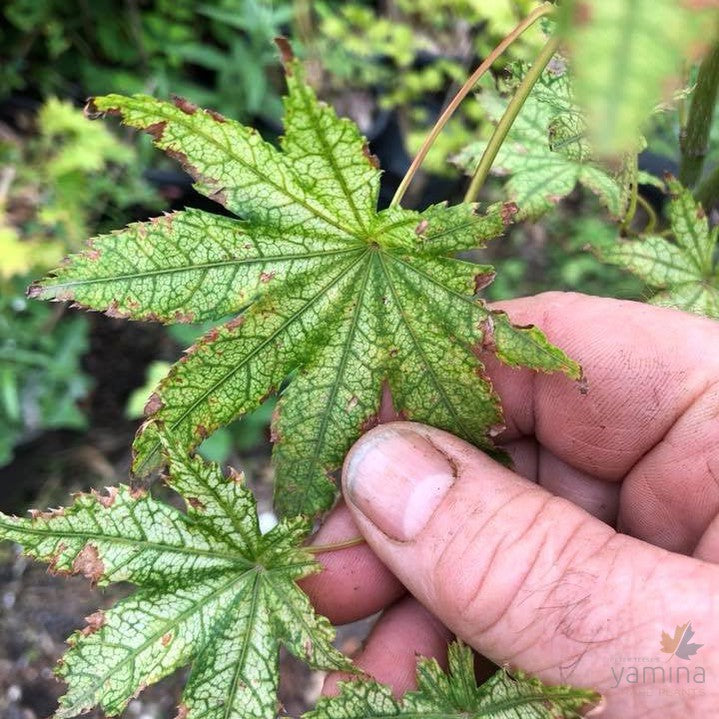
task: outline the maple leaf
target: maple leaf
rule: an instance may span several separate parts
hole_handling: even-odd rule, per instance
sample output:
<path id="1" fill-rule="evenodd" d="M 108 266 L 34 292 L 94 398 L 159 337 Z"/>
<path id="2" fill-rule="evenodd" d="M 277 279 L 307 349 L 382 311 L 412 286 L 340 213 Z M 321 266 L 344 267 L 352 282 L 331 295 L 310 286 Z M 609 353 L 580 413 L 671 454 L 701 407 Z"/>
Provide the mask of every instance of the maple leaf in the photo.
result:
<path id="1" fill-rule="evenodd" d="M 675 656 L 687 660 L 694 656 L 703 645 L 690 642 L 694 635 L 694 631 L 692 630 L 691 623 L 686 624 L 686 631 L 684 632 L 679 645 L 674 652 Z"/>
<path id="2" fill-rule="evenodd" d="M 417 691 L 408 693 L 400 700 L 395 699 L 390 688 L 372 681 L 350 681 L 341 683 L 339 696 L 321 698 L 315 709 L 304 715 L 304 719 L 383 719 L 390 717 L 421 719 L 453 718 L 472 719 L 571 719 L 581 716 L 583 712 L 599 702 L 600 697 L 596 692 L 564 686 L 549 686 L 522 673 L 511 674 L 502 669 L 480 687 L 476 685 L 472 650 L 457 641 L 449 647 L 449 672 L 445 674 L 434 659 L 419 659 L 417 669 Z"/>
<path id="3" fill-rule="evenodd" d="M 673 637 L 663 631 L 661 637 L 661 650 L 663 653 L 674 654 L 681 641 L 688 624 L 678 625 L 677 624 Z"/>
<path id="4" fill-rule="evenodd" d="M 185 665 L 192 664 L 179 715 L 188 719 L 275 718 L 277 709 L 278 651 L 280 643 L 312 667 L 352 669 L 348 660 L 330 645 L 335 633 L 326 618 L 318 616 L 295 581 L 320 569 L 309 553 L 298 546 L 308 529 L 308 522 L 298 518 L 284 521 L 265 535 L 260 535 L 255 502 L 239 473 L 224 477 L 217 464 L 207 464 L 166 445 L 170 473 L 166 483 L 185 498 L 185 513 L 121 484 L 104 494 L 80 494 L 71 507 L 23 519 L 0 514 L 0 538 L 22 543 L 28 555 L 49 563 L 54 572 L 83 574 L 101 586 L 117 582 L 131 582 L 139 589 L 110 609 L 90 615 L 87 626 L 69 639 L 71 647 L 59 664 L 58 674 L 68 683 L 68 691 L 61 700 L 56 719 L 75 716 L 97 705 L 110 715 L 118 714 L 140 690 Z"/>
<path id="5" fill-rule="evenodd" d="M 627 201 L 627 184 L 622 177 L 622 171 L 614 174 L 594 161 L 593 151 L 586 139 L 586 125 L 583 117 L 574 103 L 569 77 L 564 69 L 558 68 L 543 72 L 510 129 L 491 169 L 494 174 L 510 176 L 504 186 L 510 199 L 517 203 L 524 216 L 536 217 L 551 209 L 556 202 L 570 193 L 579 182 L 594 192 L 614 217 L 619 217 L 625 212 Z M 502 118 L 508 102 L 496 92 L 484 89 L 478 96 L 478 100 L 490 119 L 496 124 Z M 485 141 L 472 143 L 456 156 L 455 162 L 469 173 L 473 172 L 487 145 Z"/>
<path id="6" fill-rule="evenodd" d="M 512 205 L 498 206 L 479 216 L 471 205 L 434 205 L 419 213 L 398 207 L 377 211 L 380 172 L 356 126 L 319 101 L 304 81 L 301 68 L 283 44 L 288 87 L 285 102 L 285 131 L 280 150 L 263 140 L 254 130 L 178 99 L 172 104 L 144 96 L 105 96 L 91 101 L 92 112 L 119 114 L 125 124 L 150 132 L 157 146 L 179 160 L 194 177 L 196 190 L 218 201 L 242 220 L 189 209 L 94 239 L 87 250 L 30 289 L 31 296 L 78 303 L 117 316 L 173 322 L 238 316 L 204 336 L 171 371 L 148 402 L 147 411 L 188 449 L 195 447 L 211 432 L 258 405 L 270 392 L 282 390 L 273 423 L 276 505 L 282 514 L 316 514 L 331 506 L 337 491 L 330 477 L 355 439 L 376 419 L 383 385 L 389 384 L 397 410 L 407 417 L 448 430 L 479 446 L 491 449 L 490 431 L 501 423 L 501 409 L 476 352 L 490 348 L 507 364 L 579 376 L 580 368 L 533 327 L 514 327 L 504 313 L 489 310 L 475 295 L 493 276 L 493 268 L 450 258 L 454 253 L 475 247 L 502 232 L 516 210 Z M 160 443 L 154 421 L 142 427 L 135 442 L 134 472 L 143 476 L 160 462 Z"/>
<path id="7" fill-rule="evenodd" d="M 719 319 L 719 269 L 714 258 L 719 229 L 711 229 L 701 205 L 696 202 L 689 191 L 673 178 L 668 178 L 668 185 L 673 198 L 669 206 L 669 217 L 675 242 L 656 234 L 637 240 L 620 240 L 604 246 L 594 248 L 600 258 L 607 262 L 627 269 L 653 287 L 662 290 L 649 299 L 650 303 L 681 309 Z"/>

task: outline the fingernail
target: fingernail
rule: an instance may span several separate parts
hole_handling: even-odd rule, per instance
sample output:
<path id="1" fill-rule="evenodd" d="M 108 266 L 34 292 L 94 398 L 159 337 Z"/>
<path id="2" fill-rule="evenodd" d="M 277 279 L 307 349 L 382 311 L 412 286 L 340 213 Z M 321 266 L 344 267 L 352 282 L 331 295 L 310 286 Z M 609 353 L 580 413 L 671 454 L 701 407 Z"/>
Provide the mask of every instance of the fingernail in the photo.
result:
<path id="1" fill-rule="evenodd" d="M 396 540 L 407 541 L 416 537 L 428 522 L 455 480 L 455 472 L 447 457 L 426 439 L 412 430 L 387 427 L 375 431 L 362 440 L 350 453 L 343 478 L 347 498 L 368 519 L 385 534 Z"/>

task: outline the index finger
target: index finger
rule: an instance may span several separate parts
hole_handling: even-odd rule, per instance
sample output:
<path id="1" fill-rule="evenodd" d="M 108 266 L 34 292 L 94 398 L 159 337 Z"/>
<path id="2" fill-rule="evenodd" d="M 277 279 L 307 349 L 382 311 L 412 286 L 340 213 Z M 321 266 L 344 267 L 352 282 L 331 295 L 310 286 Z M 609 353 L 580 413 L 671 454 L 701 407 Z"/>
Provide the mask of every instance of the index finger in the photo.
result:
<path id="1" fill-rule="evenodd" d="M 517 324 L 537 324 L 551 340 L 582 365 L 587 391 L 583 394 L 576 382 L 557 374 L 549 375 L 508 368 L 488 354 L 481 357 L 504 406 L 506 431 L 497 439 L 501 442 L 531 435 L 564 461 L 593 476 L 607 480 L 621 480 L 635 464 L 667 435 L 675 423 L 719 380 L 719 323 L 679 311 L 633 302 L 568 293 L 555 292 L 504 302 L 500 305 Z"/>

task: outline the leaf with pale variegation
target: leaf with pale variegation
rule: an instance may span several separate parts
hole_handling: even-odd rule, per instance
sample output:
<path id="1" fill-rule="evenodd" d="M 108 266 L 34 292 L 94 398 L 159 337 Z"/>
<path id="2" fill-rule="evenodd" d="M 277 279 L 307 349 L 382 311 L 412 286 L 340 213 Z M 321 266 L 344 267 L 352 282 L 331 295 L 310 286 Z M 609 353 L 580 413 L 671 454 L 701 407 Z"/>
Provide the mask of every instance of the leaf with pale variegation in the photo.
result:
<path id="1" fill-rule="evenodd" d="M 406 694 L 399 700 L 394 698 L 390 688 L 371 681 L 351 681 L 343 683 L 338 696 L 321 698 L 316 709 L 304 715 L 304 719 L 457 719 L 577 719 L 600 700 L 596 692 L 562 685 L 550 686 L 521 673 L 513 673 L 501 670 L 479 687 L 476 683 L 472 650 L 459 643 L 453 643 L 449 650 L 449 671 L 445 674 L 435 660 L 419 659 L 417 669 L 417 690 Z"/>
<path id="2" fill-rule="evenodd" d="M 719 267 L 715 257 L 719 235 L 719 228 L 710 229 L 709 223 L 701 205 L 694 200 L 690 192 L 672 177 L 668 182 L 672 198 L 669 207 L 669 216 L 673 240 L 659 235 L 650 235 L 641 239 L 621 240 L 595 249 L 603 261 L 625 268 L 659 291 L 650 298 L 651 303 L 684 310 L 719 319 Z"/>
<path id="3" fill-rule="evenodd" d="M 317 668 L 352 670 L 349 661 L 330 645 L 335 633 L 326 618 L 316 615 L 308 599 L 295 581 L 320 569 L 312 556 L 299 546 L 309 528 L 306 519 L 286 519 L 264 536 L 260 534 L 254 498 L 237 472 L 224 477 L 218 466 L 167 447 L 169 466 L 168 484 L 186 499 L 185 513 L 127 486 L 109 489 L 107 494 L 82 494 L 71 507 L 22 519 L 0 514 L 0 538 L 22 543 L 28 555 L 49 563 L 54 572 L 83 574 L 101 586 L 117 582 L 131 582 L 138 589 L 111 609 L 88 616 L 88 625 L 69 639 L 71 647 L 60 663 L 58 673 L 69 685 L 55 719 L 73 717 L 99 705 L 110 716 L 119 713 L 137 692 L 186 665 L 192 665 L 179 714 L 187 719 L 274 719 L 277 711 L 278 653 L 281 644 L 300 659 Z"/>
<path id="4" fill-rule="evenodd" d="M 125 124 L 151 133 L 157 146 L 179 160 L 194 177 L 196 190 L 216 200 L 242 220 L 190 209 L 94 239 L 87 250 L 30 289 L 35 297 L 65 300 L 130 318 L 177 322 L 237 316 L 201 339 L 161 382 L 146 410 L 188 449 L 197 446 L 208 434 L 258 405 L 268 393 L 282 391 L 273 424 L 277 506 L 284 513 L 316 514 L 330 507 L 337 490 L 330 477 L 361 432 L 376 420 L 384 384 L 389 385 L 397 410 L 407 417 L 449 430 L 483 448 L 492 448 L 490 433 L 502 420 L 500 407 L 477 353 L 491 349 L 507 364 L 579 376 L 579 367 L 534 328 L 515 327 L 503 313 L 489 310 L 475 295 L 493 276 L 493 268 L 451 258 L 455 253 L 482 245 L 489 238 L 500 235 L 516 210 L 511 204 L 492 208 L 482 215 L 471 205 L 436 205 L 420 212 L 395 207 L 377 211 L 380 172 L 356 126 L 319 101 L 303 79 L 300 64 L 286 56 L 288 94 L 285 100 L 285 133 L 279 149 L 264 141 L 254 130 L 178 99 L 172 104 L 144 96 L 95 98 L 92 111 L 120 115 Z M 159 440 L 154 422 L 143 426 L 135 443 L 134 471 L 142 476 L 160 463 Z"/>

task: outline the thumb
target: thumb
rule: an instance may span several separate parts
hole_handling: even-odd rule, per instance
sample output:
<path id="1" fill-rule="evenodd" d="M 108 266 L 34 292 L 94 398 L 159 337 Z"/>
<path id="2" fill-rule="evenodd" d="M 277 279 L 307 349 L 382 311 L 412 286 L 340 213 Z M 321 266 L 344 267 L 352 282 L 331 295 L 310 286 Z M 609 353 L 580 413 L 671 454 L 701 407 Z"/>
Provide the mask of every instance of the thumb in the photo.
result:
<path id="1" fill-rule="evenodd" d="M 647 696 L 646 687 L 626 679 L 624 658 L 646 657 L 661 664 L 661 632 L 692 621 L 697 642 L 706 644 L 701 663 L 712 662 L 719 671 L 719 658 L 709 635 L 716 632 L 719 569 L 714 565 L 662 550 L 615 531 L 580 508 L 511 472 L 472 446 L 440 430 L 413 423 L 399 422 L 376 427 L 355 445 L 344 463 L 343 482 L 346 498 L 359 529 L 380 559 L 430 611 L 463 639 L 498 664 L 508 663 L 548 681 L 595 687 L 606 694 L 615 713 L 645 707 L 666 700 L 658 690 Z"/>

